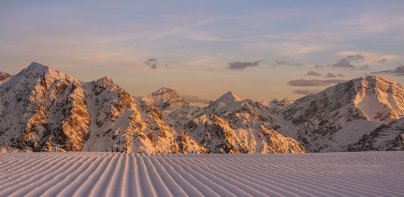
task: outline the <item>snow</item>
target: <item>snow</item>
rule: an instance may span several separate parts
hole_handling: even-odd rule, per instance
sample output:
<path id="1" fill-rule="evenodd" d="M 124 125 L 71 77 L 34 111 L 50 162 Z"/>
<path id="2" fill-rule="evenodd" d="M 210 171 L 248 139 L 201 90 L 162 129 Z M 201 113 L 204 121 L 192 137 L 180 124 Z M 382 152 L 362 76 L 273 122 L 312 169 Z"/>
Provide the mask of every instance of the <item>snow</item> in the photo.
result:
<path id="1" fill-rule="evenodd" d="M 0 196 L 402 196 L 404 189 L 403 185 L 404 179 L 404 152 L 371 152 L 349 153 L 301 154 L 265 155 L 258 154 L 243 155 L 146 155 L 138 154 L 87 152 L 77 153 L 18 153 L 0 154 Z"/>
<path id="2" fill-rule="evenodd" d="M 162 88 L 144 97 L 135 98 L 117 84 L 108 76 L 95 81 L 85 82 L 41 64 L 33 62 L 18 74 L 12 75 L 0 72 L 0 80 L 5 81 L 0 86 L 0 148 L 10 151 L 105 151 L 152 153 L 196 153 L 217 152 L 272 153 L 287 150 L 288 145 L 281 146 L 281 142 L 287 142 L 299 150 L 302 144 L 308 152 L 324 152 L 358 150 L 404 150 L 404 143 L 402 135 L 403 121 L 397 123 L 393 122 L 404 117 L 404 89 L 400 84 L 378 76 L 361 77 L 329 88 L 316 94 L 304 97 L 294 102 L 287 99 L 259 102 L 255 102 L 248 99 L 242 100 L 231 91 L 204 107 L 195 106 L 184 100 L 176 90 L 168 88 Z"/>

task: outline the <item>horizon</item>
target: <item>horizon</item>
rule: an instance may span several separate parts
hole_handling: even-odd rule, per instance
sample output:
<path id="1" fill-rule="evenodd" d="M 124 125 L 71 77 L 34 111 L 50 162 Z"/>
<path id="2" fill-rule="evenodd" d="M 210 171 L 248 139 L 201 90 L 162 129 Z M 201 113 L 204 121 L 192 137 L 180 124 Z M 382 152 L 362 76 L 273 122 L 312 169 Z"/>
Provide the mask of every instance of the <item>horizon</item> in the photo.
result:
<path id="1" fill-rule="evenodd" d="M 178 1 L 167 3 L 162 1 L 144 2 L 132 2 L 126 1 L 120 4 L 106 1 L 78 2 L 58 2 L 48 1 L 21 3 L 17 2 L 0 2 L 0 12 L 0 40 L 3 45 L 0 50 L 0 71 L 15 74 L 33 62 L 38 62 L 70 75 L 82 81 L 90 81 L 106 76 L 110 76 L 133 96 L 144 96 L 162 87 L 168 87 L 176 90 L 182 95 L 203 99 L 215 100 L 228 91 L 234 92 L 242 98 L 257 101 L 287 98 L 294 99 L 322 90 L 341 81 L 376 73 L 403 84 L 404 68 L 402 53 L 404 55 L 404 15 L 401 11 L 404 7 L 404 1 L 358 1 L 349 2 L 349 6 L 343 2 L 306 1 L 302 2 L 292 1 L 272 2 L 252 1 L 192 2 Z M 308 84 L 305 80 L 316 80 Z"/>

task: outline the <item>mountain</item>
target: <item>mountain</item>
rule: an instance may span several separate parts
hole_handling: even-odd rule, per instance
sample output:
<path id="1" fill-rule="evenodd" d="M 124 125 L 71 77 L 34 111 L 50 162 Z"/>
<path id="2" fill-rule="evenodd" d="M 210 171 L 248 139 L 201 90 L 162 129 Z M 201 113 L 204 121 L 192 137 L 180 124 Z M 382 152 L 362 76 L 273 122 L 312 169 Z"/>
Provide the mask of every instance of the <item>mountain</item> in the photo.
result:
<path id="1" fill-rule="evenodd" d="M 111 78 L 107 77 L 91 82 L 82 82 L 70 76 L 37 63 L 31 63 L 28 67 L 0 86 L 0 146 L 12 149 L 39 151 L 120 151 L 133 152 L 137 151 L 144 152 L 170 152 L 174 145 L 174 129 L 168 127 L 161 119 L 159 112 L 140 105 L 123 89 L 114 83 Z"/>
<path id="2" fill-rule="evenodd" d="M 385 78 L 378 76 L 368 76 L 359 78 L 343 83 L 338 84 L 316 94 L 310 95 L 297 100 L 292 104 L 282 109 L 282 118 L 278 118 L 281 129 L 290 128 L 283 132 L 283 133 L 300 141 L 307 148 L 311 151 L 317 152 L 322 151 L 347 151 L 350 145 L 354 144 L 360 140 L 364 135 L 368 135 L 377 128 L 382 125 L 398 119 L 404 115 L 404 90 L 402 86 L 396 82 L 390 81 Z"/>
<path id="3" fill-rule="evenodd" d="M 153 153 L 290 153 L 379 150 L 404 150 L 404 88 L 398 83 L 379 76 L 368 76 L 341 83 L 317 93 L 303 97 L 293 102 L 287 99 L 259 102 L 248 99 L 243 100 L 233 92 L 229 91 L 204 107 L 196 106 L 184 100 L 176 90 L 169 88 L 161 88 L 143 97 L 133 97 L 108 76 L 91 82 L 83 82 L 73 77 L 38 63 L 33 62 L 16 75 L 1 73 L 0 96 L 0 149 L 8 151 L 93 151 Z"/>
<path id="4" fill-rule="evenodd" d="M 178 92 L 176 90 L 169 88 L 163 87 L 146 96 L 140 99 L 147 103 L 152 104 L 161 109 L 165 109 L 171 106 L 172 105 L 181 105 L 187 103 L 184 99 L 182 99 Z"/>
<path id="5" fill-rule="evenodd" d="M 399 119 L 386 124 L 384 124 L 377 128 L 369 134 L 365 135 L 356 143 L 350 146 L 348 150 L 351 151 L 367 151 L 371 150 L 376 151 L 386 151 L 397 150 L 404 151 L 404 118 Z"/>
<path id="6" fill-rule="evenodd" d="M 293 139 L 282 135 L 272 127 L 272 122 L 269 109 L 260 103 L 249 100 L 242 100 L 232 92 L 228 92 L 215 101 L 211 102 L 208 106 L 200 110 L 200 113 L 191 121 L 184 125 L 181 129 L 185 130 L 187 134 L 197 140 L 202 146 L 207 148 L 214 153 L 223 153 L 227 152 L 234 153 L 284 153 L 305 152 L 304 148 L 300 143 Z"/>
<path id="7" fill-rule="evenodd" d="M 268 99 L 261 101 L 261 104 L 267 107 L 274 112 L 280 112 L 280 110 L 292 104 L 293 104 L 294 101 L 287 98 L 283 98 L 285 99 L 279 99 L 281 100 L 276 99 L 272 100 L 268 100 Z"/>
<path id="8" fill-rule="evenodd" d="M 160 111 L 165 122 L 167 122 L 171 127 L 177 128 L 183 125 L 187 122 L 194 118 L 196 113 L 200 110 L 200 107 L 192 105 L 192 104 L 182 98 L 176 90 L 169 88 L 164 87 L 157 90 L 146 96 L 140 98 L 140 102 L 144 102 L 149 105 L 154 106 Z"/>
<path id="9" fill-rule="evenodd" d="M 214 110 L 218 111 L 227 104 L 239 102 L 238 98 L 231 94 L 227 94 L 217 100 L 214 105 L 207 109 L 194 106 L 180 97 L 177 91 L 169 88 L 162 88 L 145 97 L 135 99 L 125 90 L 113 82 L 109 76 L 90 82 L 83 82 L 73 77 L 38 63 L 33 62 L 16 75 L 8 77 L 0 87 L 0 148 L 10 151 L 100 151 L 155 153 L 213 153 L 264 152 L 253 148 L 246 151 L 240 149 L 245 147 L 217 149 L 219 145 L 229 145 L 228 141 L 241 136 L 234 136 L 215 139 L 215 147 L 211 146 L 201 139 L 196 137 L 193 130 L 183 129 L 191 122 L 206 115 L 207 111 Z M 263 137 L 267 142 L 266 149 L 274 148 L 278 152 L 304 152 L 304 148 L 295 141 L 291 144 L 281 143 L 289 139 L 264 126 L 261 130 Z M 215 118 L 213 123 L 225 127 L 227 123 L 217 123 Z M 299 146 L 299 151 L 288 146 Z M 223 137 L 224 133 L 215 131 Z M 236 143 L 230 143 L 233 147 Z"/>
<path id="10" fill-rule="evenodd" d="M 0 72 L 0 85 L 5 82 L 8 81 L 11 76 L 10 74 L 4 72 Z"/>
<path id="11" fill-rule="evenodd" d="M 193 105 L 182 99 L 177 91 L 169 88 L 162 88 L 140 99 L 148 104 L 156 106 L 161 111 L 166 122 L 175 127 L 179 137 L 178 138 L 180 152 L 217 153 L 271 153 L 294 152 L 305 152 L 304 148 L 296 141 L 290 138 L 285 137 L 274 129 L 269 129 L 270 125 L 266 116 L 268 109 L 264 106 L 250 100 L 246 100 L 242 101 L 237 95 L 230 91 L 221 96 L 217 100 L 210 103 L 207 107 L 201 108 Z"/>

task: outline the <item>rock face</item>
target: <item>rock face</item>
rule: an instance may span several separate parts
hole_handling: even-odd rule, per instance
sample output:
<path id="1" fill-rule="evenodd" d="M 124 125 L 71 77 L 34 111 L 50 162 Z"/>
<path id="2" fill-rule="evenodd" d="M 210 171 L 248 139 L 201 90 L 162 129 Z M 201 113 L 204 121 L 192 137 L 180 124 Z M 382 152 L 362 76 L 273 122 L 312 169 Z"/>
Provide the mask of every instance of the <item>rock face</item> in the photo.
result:
<path id="1" fill-rule="evenodd" d="M 113 82 L 112 78 L 106 77 L 90 82 L 82 82 L 65 74 L 38 63 L 32 63 L 15 76 L 5 75 L 4 82 L 0 87 L 0 148 L 17 151 L 103 151 L 153 153 L 219 153 L 258 152 L 269 153 L 292 152 L 304 152 L 304 148 L 294 140 L 283 136 L 272 129 L 263 121 L 255 123 L 258 131 L 246 129 L 241 131 L 239 123 L 228 122 L 237 115 L 241 115 L 245 112 L 239 111 L 228 117 L 222 113 L 217 113 L 227 105 L 235 105 L 234 109 L 244 110 L 239 99 L 232 94 L 226 94 L 211 106 L 205 109 L 195 106 L 183 100 L 175 90 L 167 88 L 162 88 L 145 97 L 135 99 L 125 90 Z M 207 131 L 189 129 L 185 127 L 196 120 L 205 117 L 211 111 L 215 111 L 211 125 L 207 122 Z M 202 138 L 198 137 L 201 132 L 216 136 Z M 245 132 L 236 136 L 234 128 L 238 128 L 237 132 Z M 244 140 L 249 140 L 250 146 L 245 146 Z M 254 143 L 260 143 L 258 150 Z M 220 132 L 215 130 L 220 127 Z M 265 123 L 266 127 L 260 126 Z"/>
<path id="2" fill-rule="evenodd" d="M 348 151 L 376 151 L 380 150 L 385 151 L 393 151 L 391 150 L 399 151 L 397 150 L 404 151 L 404 118 L 398 119 L 400 120 L 390 122 L 390 123 L 382 125 L 370 133 L 361 137 L 360 141 L 349 147 Z"/>
<path id="3" fill-rule="evenodd" d="M 89 114 L 85 105 L 85 94 L 83 86 L 81 82 L 69 76 L 36 63 L 32 63 L 29 67 L 25 69 L 0 86 L 0 144 L 3 146 L 8 146 L 21 149 L 31 149 L 34 151 L 55 151 L 59 150 L 74 151 L 81 151 L 84 142 L 88 139 L 89 133 Z"/>
<path id="4" fill-rule="evenodd" d="M 240 100 L 233 92 L 228 92 L 205 108 L 201 109 L 199 115 L 193 120 L 187 123 L 183 128 L 190 136 L 199 141 L 202 146 L 208 148 L 210 152 L 217 153 L 284 153 L 305 152 L 305 149 L 296 140 L 284 136 L 272 128 L 272 121 L 269 109 L 261 104 L 250 100 Z"/>
<path id="5" fill-rule="evenodd" d="M 331 87 L 316 94 L 303 97 L 293 102 L 287 99 L 262 102 L 257 102 L 247 99 L 243 100 L 232 92 L 228 92 L 205 107 L 195 106 L 183 99 L 175 89 L 162 88 L 146 96 L 135 98 L 117 84 L 109 76 L 90 82 L 83 82 L 70 76 L 37 63 L 31 63 L 28 67 L 16 75 L 0 74 L 1 83 L 0 88 L 0 149 L 10 151 L 93 151 L 155 153 L 293 153 L 343 151 L 388 150 L 404 150 L 404 88 L 399 84 L 378 76 L 371 76 L 359 78 Z"/>
<path id="6" fill-rule="evenodd" d="M 181 97 L 177 91 L 173 89 L 163 87 L 156 91 L 146 96 L 139 99 L 141 103 L 142 102 L 155 107 L 162 112 L 162 115 L 165 121 L 170 125 L 174 127 L 179 127 L 183 125 L 187 122 L 193 119 L 198 112 L 201 108 L 193 105 L 181 98 Z"/>
<path id="7" fill-rule="evenodd" d="M 37 63 L 32 63 L 29 67 L 23 70 L 0 87 L 0 146 L 8 148 L 35 151 L 114 151 L 137 152 L 160 152 L 169 153 L 178 151 L 175 141 L 175 130 L 167 126 L 163 120 L 159 111 L 141 105 L 124 90 L 117 85 L 108 77 L 91 82 L 82 82 L 72 77 Z"/>
<path id="8" fill-rule="evenodd" d="M 388 124 L 392 121 L 396 120 L 404 115 L 404 88 L 399 84 L 388 80 L 379 76 L 368 76 L 355 79 L 348 82 L 342 83 L 313 95 L 310 95 L 302 98 L 282 110 L 283 119 L 288 121 L 290 127 L 294 128 L 292 133 L 286 133 L 303 143 L 305 147 L 314 152 L 323 151 L 347 151 L 349 147 L 359 141 L 364 135 L 368 135 L 377 128 L 384 124 Z"/>
<path id="9" fill-rule="evenodd" d="M 10 74 L 4 72 L 0 72 L 0 85 L 8 80 L 11 76 Z"/>

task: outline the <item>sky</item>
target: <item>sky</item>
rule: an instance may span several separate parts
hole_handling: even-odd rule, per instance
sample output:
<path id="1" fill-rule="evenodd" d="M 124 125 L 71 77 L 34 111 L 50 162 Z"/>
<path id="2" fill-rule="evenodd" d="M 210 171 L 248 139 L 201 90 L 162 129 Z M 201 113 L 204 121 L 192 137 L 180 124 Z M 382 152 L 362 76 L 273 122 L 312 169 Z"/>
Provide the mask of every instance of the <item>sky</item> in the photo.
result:
<path id="1" fill-rule="evenodd" d="M 14 75 L 34 61 L 50 66 L 84 81 L 90 81 L 106 76 L 111 76 L 115 82 L 135 96 L 146 95 L 161 87 L 171 87 L 193 100 L 215 99 L 230 90 L 241 97 L 255 100 L 288 98 L 295 99 L 321 90 L 336 83 L 371 74 L 380 74 L 404 84 L 404 0 L 350 0 L 334 1 L 312 0 L 284 0 L 280 1 L 258 0 L 245 1 L 241 0 L 216 0 L 193 1 L 182 0 L 164 1 L 42 1 L 0 1 L 0 70 Z"/>

